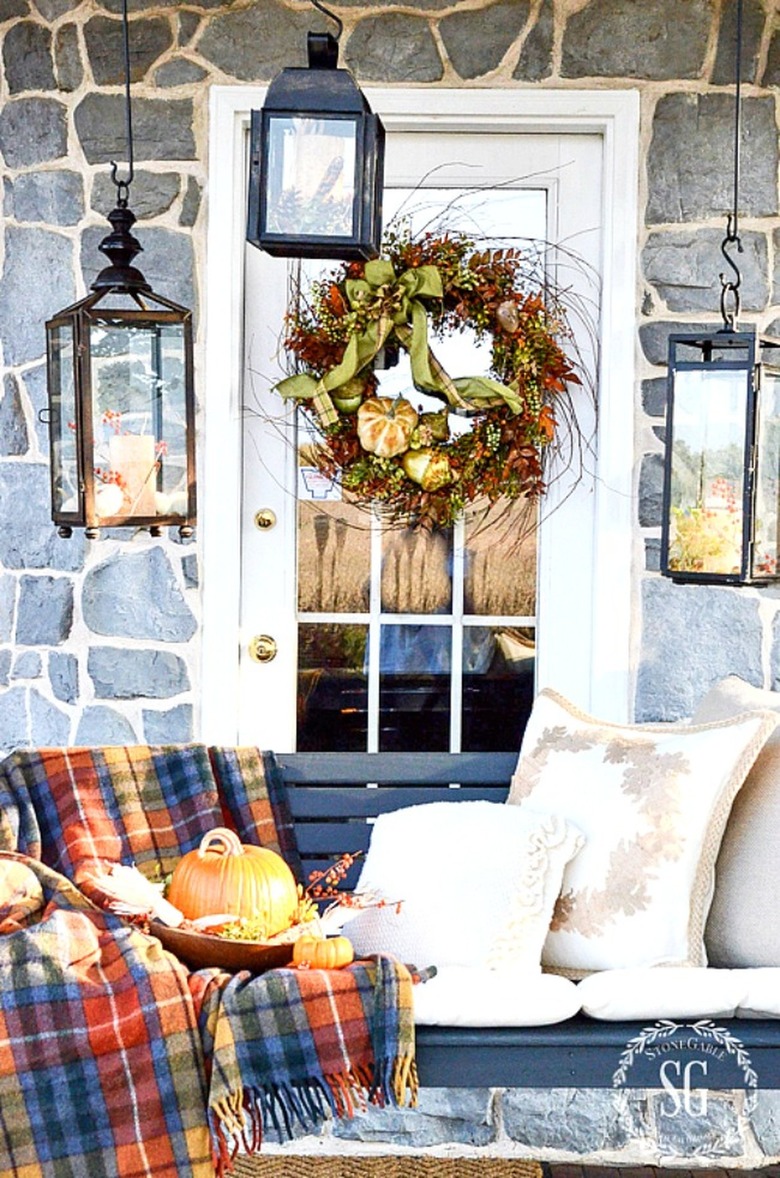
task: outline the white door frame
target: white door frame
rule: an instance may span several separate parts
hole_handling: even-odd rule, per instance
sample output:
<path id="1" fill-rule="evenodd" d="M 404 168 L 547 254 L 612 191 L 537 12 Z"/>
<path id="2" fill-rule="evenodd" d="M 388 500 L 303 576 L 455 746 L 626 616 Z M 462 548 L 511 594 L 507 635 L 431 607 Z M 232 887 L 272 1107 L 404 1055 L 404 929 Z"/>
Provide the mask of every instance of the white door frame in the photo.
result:
<path id="1" fill-rule="evenodd" d="M 592 655 L 579 701 L 602 717 L 624 722 L 630 719 L 633 694 L 632 572 L 634 489 L 633 483 L 639 103 L 637 91 L 425 89 L 423 112 L 420 89 L 366 89 L 372 109 L 380 115 L 388 133 L 398 130 L 465 130 L 495 132 L 599 133 L 603 138 L 603 242 L 598 457 L 593 543 L 594 584 L 592 630 Z M 230 744 L 238 739 L 239 691 L 242 440 L 243 288 L 248 130 L 251 110 L 263 106 L 265 87 L 213 87 L 210 94 L 209 197 L 205 300 L 205 384 L 201 391 L 202 457 L 199 484 L 203 628 L 202 633 L 201 703 L 196 736 L 207 742 Z M 577 592 L 577 575 L 572 571 L 571 592 Z"/>

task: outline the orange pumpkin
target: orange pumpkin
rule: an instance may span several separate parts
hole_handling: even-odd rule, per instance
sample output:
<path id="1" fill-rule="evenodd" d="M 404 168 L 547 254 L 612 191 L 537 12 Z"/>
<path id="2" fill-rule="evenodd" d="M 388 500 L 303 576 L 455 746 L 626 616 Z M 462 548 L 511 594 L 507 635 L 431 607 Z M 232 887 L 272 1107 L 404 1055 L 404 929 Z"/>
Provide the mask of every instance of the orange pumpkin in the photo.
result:
<path id="1" fill-rule="evenodd" d="M 234 832 L 226 828 L 216 828 L 204 835 L 198 848 L 184 855 L 174 869 L 166 898 L 189 919 L 194 920 L 204 916 L 222 914 L 258 920 L 265 926 L 264 936 L 269 937 L 290 927 L 295 917 L 299 900 L 296 882 L 290 869 L 279 854 L 269 849 L 242 844 Z"/>
<path id="2" fill-rule="evenodd" d="M 380 457 L 389 458 L 403 453 L 408 447 L 412 433 L 417 424 L 418 414 L 410 402 L 403 398 L 372 397 L 364 401 L 357 413 L 357 431 L 359 440 L 363 449 Z"/>
<path id="3" fill-rule="evenodd" d="M 293 943 L 293 965 L 319 969 L 338 969 L 350 964 L 354 959 L 354 952 L 352 944 L 348 938 L 344 936 L 321 938 L 310 935 L 303 935 Z"/>

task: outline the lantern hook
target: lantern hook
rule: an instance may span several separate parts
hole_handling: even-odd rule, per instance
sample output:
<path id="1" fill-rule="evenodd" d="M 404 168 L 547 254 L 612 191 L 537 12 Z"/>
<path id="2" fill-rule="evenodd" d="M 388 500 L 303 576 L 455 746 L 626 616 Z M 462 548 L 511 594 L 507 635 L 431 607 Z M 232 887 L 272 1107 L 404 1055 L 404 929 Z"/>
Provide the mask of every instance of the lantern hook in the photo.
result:
<path id="1" fill-rule="evenodd" d="M 311 4 L 335 23 L 337 26 L 336 40 L 339 41 L 343 31 L 343 24 L 342 20 L 319 0 L 310 0 Z"/>
<path id="2" fill-rule="evenodd" d="M 740 294 L 741 276 L 740 271 L 734 260 L 727 251 L 727 247 L 735 245 L 738 253 L 743 253 L 743 248 L 738 230 L 741 141 L 741 87 L 743 22 L 742 18 L 743 0 L 737 0 L 736 14 L 734 140 L 733 153 L 733 198 L 732 211 L 727 214 L 726 234 L 721 245 L 721 252 L 734 274 L 734 279 L 730 280 L 722 273 L 720 274 L 721 288 L 720 305 L 724 331 L 734 331 L 740 308 Z"/>
<path id="3" fill-rule="evenodd" d="M 125 121 L 128 161 L 128 173 L 126 178 L 118 179 L 118 165 L 114 160 L 110 160 L 111 170 L 110 178 L 117 190 L 117 207 L 126 208 L 128 203 L 129 188 L 134 178 L 134 163 L 131 95 L 130 88 L 131 78 L 129 39 L 128 5 L 127 0 L 122 0 L 122 22 L 123 44 L 125 111 Z"/>

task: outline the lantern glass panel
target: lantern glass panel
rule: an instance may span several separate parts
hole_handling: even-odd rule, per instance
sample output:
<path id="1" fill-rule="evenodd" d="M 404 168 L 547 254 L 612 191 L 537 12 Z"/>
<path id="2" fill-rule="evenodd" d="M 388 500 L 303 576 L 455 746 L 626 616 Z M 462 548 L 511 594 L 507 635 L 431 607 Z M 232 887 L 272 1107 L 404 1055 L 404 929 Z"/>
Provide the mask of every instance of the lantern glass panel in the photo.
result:
<path id="1" fill-rule="evenodd" d="M 162 515 L 187 515 L 188 501 L 185 384 L 185 342 L 183 324 L 142 324 L 106 319 L 90 324 L 93 461 L 95 477 L 95 511 L 101 519 L 120 517 L 151 518 Z"/>
<path id="2" fill-rule="evenodd" d="M 694 368 L 675 371 L 671 471 L 668 567 L 672 571 L 729 575 L 740 574 L 742 549 L 745 463 L 745 439 L 749 391 L 749 373 L 744 369 L 739 370 Z"/>
<path id="3" fill-rule="evenodd" d="M 358 124 L 354 119 L 298 116 L 274 116 L 268 122 L 268 170 L 266 232 L 294 236 L 352 237 L 356 235 L 355 214 L 356 157 Z"/>
<path id="4" fill-rule="evenodd" d="M 79 514 L 79 475 L 77 437 L 77 417 L 75 387 L 75 349 L 72 323 L 51 325 L 49 333 L 50 430 L 54 513 Z"/>
<path id="5" fill-rule="evenodd" d="M 778 573 L 778 530 L 780 523 L 778 508 L 780 461 L 780 371 L 764 368 L 759 396 L 754 521 L 754 542 L 752 552 L 752 574 L 754 578 L 775 577 Z"/>

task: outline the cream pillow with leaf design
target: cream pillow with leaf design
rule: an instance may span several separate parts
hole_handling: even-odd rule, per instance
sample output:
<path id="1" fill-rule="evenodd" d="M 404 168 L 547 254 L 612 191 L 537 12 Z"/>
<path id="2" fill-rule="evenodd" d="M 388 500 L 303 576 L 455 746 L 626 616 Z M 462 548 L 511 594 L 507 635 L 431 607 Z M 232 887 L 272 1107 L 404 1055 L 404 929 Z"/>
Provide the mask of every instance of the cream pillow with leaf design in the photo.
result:
<path id="1" fill-rule="evenodd" d="M 535 698 L 507 802 L 559 814 L 584 832 L 586 845 L 568 865 L 543 955 L 544 967 L 576 977 L 597 970 L 668 964 L 699 966 L 707 964 L 702 934 L 714 887 L 714 867 L 728 815 L 735 796 L 777 719 L 769 712 L 756 712 L 701 726 L 653 725 L 623 726 L 602 722 L 581 712 L 552 690 L 544 690 Z"/>

